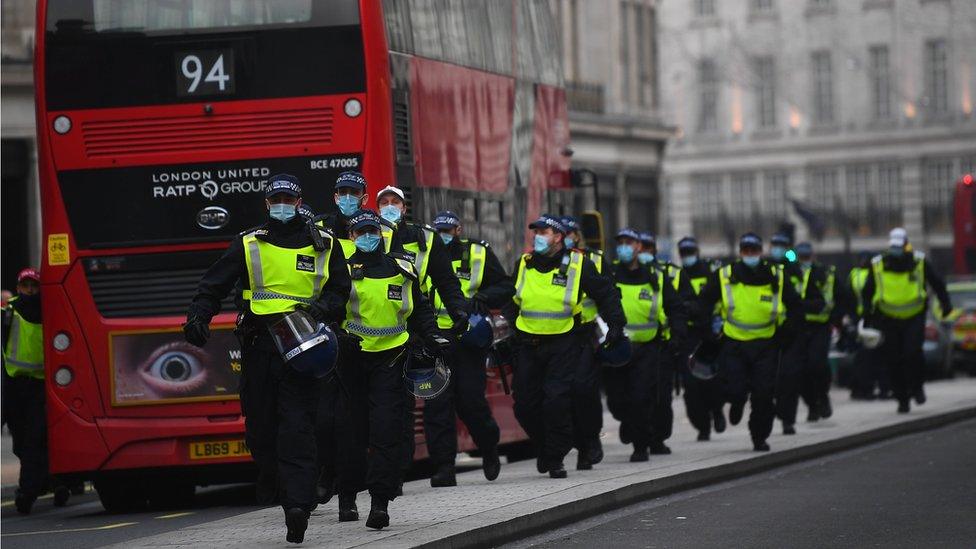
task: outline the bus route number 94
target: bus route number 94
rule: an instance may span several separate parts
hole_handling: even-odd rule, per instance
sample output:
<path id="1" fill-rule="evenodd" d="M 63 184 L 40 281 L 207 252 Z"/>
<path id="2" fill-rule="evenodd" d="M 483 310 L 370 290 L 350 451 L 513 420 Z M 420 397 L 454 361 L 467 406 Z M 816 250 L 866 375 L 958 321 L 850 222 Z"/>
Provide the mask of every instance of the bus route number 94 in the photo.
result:
<path id="1" fill-rule="evenodd" d="M 175 58 L 177 83 L 177 96 L 201 96 L 229 94 L 234 92 L 234 58 L 232 49 L 213 50 L 177 53 Z"/>

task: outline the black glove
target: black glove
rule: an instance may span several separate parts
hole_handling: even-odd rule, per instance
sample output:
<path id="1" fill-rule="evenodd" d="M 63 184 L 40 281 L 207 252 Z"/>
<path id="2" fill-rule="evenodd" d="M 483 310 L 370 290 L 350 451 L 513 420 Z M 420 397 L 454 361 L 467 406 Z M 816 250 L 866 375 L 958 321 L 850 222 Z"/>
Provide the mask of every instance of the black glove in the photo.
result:
<path id="1" fill-rule="evenodd" d="M 345 355 L 358 353 L 361 349 L 361 342 L 363 339 L 358 335 L 351 333 L 340 327 L 336 326 L 333 330 L 337 337 L 340 356 Z"/>
<path id="2" fill-rule="evenodd" d="M 609 328 L 609 329 L 604 341 L 604 346 L 610 347 L 622 341 L 626 337 L 624 331 L 623 327 L 617 326 L 613 326 Z"/>
<path id="3" fill-rule="evenodd" d="M 430 334 L 425 339 L 425 346 L 430 354 L 436 357 L 440 357 L 444 356 L 451 345 L 451 341 L 439 334 Z"/>
<path id="4" fill-rule="evenodd" d="M 328 316 L 327 311 L 316 303 L 300 303 L 297 308 L 304 311 L 314 318 L 317 322 L 324 322 Z"/>
<path id="5" fill-rule="evenodd" d="M 187 319 L 183 326 L 185 340 L 195 346 L 202 347 L 206 344 L 210 336 L 209 320 L 205 320 L 199 317 L 194 316 Z"/>
<path id="6" fill-rule="evenodd" d="M 487 301 L 487 297 L 480 293 L 476 293 L 474 297 L 470 301 L 470 310 L 472 314 L 477 314 L 486 317 L 490 315 L 490 308 Z"/>

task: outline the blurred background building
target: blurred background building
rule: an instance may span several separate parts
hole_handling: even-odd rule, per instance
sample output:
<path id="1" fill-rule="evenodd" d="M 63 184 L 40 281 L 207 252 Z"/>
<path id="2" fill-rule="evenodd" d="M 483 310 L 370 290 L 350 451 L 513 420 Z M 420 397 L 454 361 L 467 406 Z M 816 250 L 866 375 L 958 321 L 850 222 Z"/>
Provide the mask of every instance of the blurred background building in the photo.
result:
<path id="1" fill-rule="evenodd" d="M 798 238 L 819 242 L 819 250 L 831 254 L 884 247 L 888 229 L 903 224 L 916 244 L 946 265 L 952 242 L 953 182 L 976 164 L 976 120 L 972 114 L 976 83 L 976 3 L 972 0 L 665 0 L 659 3 L 661 108 L 678 128 L 665 156 L 666 224 L 673 235 L 696 234 L 705 244 L 705 252 L 720 255 L 732 252 L 736 235 L 751 228 L 768 236 L 786 221 L 796 225 Z"/>

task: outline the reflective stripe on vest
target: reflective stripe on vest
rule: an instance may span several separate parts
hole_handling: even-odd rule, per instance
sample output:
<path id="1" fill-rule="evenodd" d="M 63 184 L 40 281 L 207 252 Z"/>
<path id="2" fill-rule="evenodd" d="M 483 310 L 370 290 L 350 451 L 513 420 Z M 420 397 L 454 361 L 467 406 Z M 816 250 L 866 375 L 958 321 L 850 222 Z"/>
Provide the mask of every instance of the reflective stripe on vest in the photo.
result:
<path id="1" fill-rule="evenodd" d="M 7 343 L 3 350 L 4 366 L 8 375 L 12 377 L 32 377 L 38 379 L 44 379 L 43 346 L 43 335 L 42 324 L 29 322 L 11 307 L 12 315 L 10 330 Z"/>
<path id="2" fill-rule="evenodd" d="M 806 321 L 822 324 L 828 322 L 832 311 L 834 307 L 834 291 L 836 272 L 834 267 L 831 266 L 827 268 L 827 278 L 824 284 L 817 286 L 824 298 L 824 308 L 818 313 L 809 313 L 805 315 Z M 802 298 L 806 299 L 806 293 L 811 275 L 812 268 L 806 270 L 804 274 L 803 291 Z"/>
<path id="3" fill-rule="evenodd" d="M 772 284 L 758 286 L 731 282 L 732 265 L 728 265 L 722 268 L 719 272 L 722 289 L 723 332 L 730 338 L 743 341 L 772 338 L 778 325 L 782 323 L 785 319 L 782 301 L 784 277 L 782 268 L 777 266 L 773 267 L 777 280 L 777 293 L 773 295 Z"/>
<path id="4" fill-rule="evenodd" d="M 663 307 L 663 285 L 665 281 L 664 273 L 657 269 L 656 274 L 658 289 L 655 291 L 650 283 L 636 284 L 625 284 L 618 281 L 616 284 L 621 294 L 621 302 L 627 321 L 625 328 L 627 334 L 633 342 L 644 343 L 653 340 L 658 334 L 658 329 L 665 324 L 667 319 Z"/>
<path id="5" fill-rule="evenodd" d="M 381 234 L 383 241 L 384 249 L 384 253 L 389 253 L 391 249 L 392 245 L 393 237 L 394 233 L 394 229 L 386 225 L 381 223 Z"/>
<path id="6" fill-rule="evenodd" d="M 706 283 L 709 277 L 704 277 L 690 278 L 690 282 L 693 289 L 696 295 L 700 294 L 702 289 Z"/>
<path id="7" fill-rule="evenodd" d="M 913 317 L 924 311 L 926 299 L 926 286 L 924 278 L 924 254 L 916 251 L 914 256 L 915 266 L 911 271 L 901 272 L 893 272 L 884 268 L 883 257 L 879 255 L 872 259 L 872 267 L 876 284 L 875 303 L 878 310 L 883 314 L 893 318 L 904 319 Z"/>
<path id="8" fill-rule="evenodd" d="M 528 254 L 522 256 L 516 274 L 517 280 L 514 301 L 520 308 L 515 327 L 524 332 L 537 335 L 554 335 L 568 332 L 574 327 L 576 315 L 581 312 L 582 306 L 579 298 L 584 255 L 576 250 L 564 255 L 560 268 L 544 273 L 526 265 Z M 557 282 L 557 278 L 565 276 L 565 280 Z"/>
<path id="9" fill-rule="evenodd" d="M 458 277 L 463 295 L 470 299 L 479 291 L 483 281 L 486 266 L 487 248 L 481 244 L 465 241 L 460 242 L 462 246 L 468 246 L 469 270 L 466 278 L 458 273 L 462 263 L 462 259 L 452 260 L 452 270 Z M 434 289 L 432 302 L 439 328 L 449 328 L 453 326 L 453 321 L 448 313 L 447 309 L 436 289 Z"/>
<path id="10" fill-rule="evenodd" d="M 866 283 L 868 275 L 872 272 L 870 268 L 856 267 L 851 270 L 849 276 L 849 284 L 853 292 L 856 299 L 856 311 L 858 316 L 862 315 L 864 310 L 863 297 L 863 289 Z"/>
<path id="11" fill-rule="evenodd" d="M 378 352 L 394 348 L 405 344 L 409 338 L 407 320 L 413 311 L 412 294 L 412 285 L 414 281 L 401 274 L 392 277 L 382 278 L 368 278 L 353 280 L 346 309 L 347 314 L 343 327 L 350 332 L 362 337 L 361 347 L 364 352 Z M 397 286 L 399 289 L 399 300 L 394 297 Z"/>
<path id="12" fill-rule="evenodd" d="M 673 287 L 677 291 L 680 286 L 681 277 L 683 269 L 676 266 L 671 265 L 667 265 L 667 273 L 669 277 Z"/>
<path id="13" fill-rule="evenodd" d="M 320 252 L 310 245 L 302 248 L 283 248 L 257 239 L 254 233 L 250 233 L 242 238 L 245 251 L 245 261 L 248 273 L 250 288 L 243 291 L 243 296 L 253 314 L 264 315 L 294 311 L 298 303 L 313 303 L 327 280 L 327 269 L 332 247 Z M 323 234 L 324 238 L 331 240 L 330 236 Z"/>
<path id="14" fill-rule="evenodd" d="M 584 293 L 582 303 L 583 309 L 581 315 L 581 322 L 586 323 L 595 321 L 598 315 L 598 309 L 596 303 Z M 599 250 L 591 250 L 586 252 L 587 256 L 594 264 L 598 273 L 602 275 L 603 257 L 603 252 Z"/>

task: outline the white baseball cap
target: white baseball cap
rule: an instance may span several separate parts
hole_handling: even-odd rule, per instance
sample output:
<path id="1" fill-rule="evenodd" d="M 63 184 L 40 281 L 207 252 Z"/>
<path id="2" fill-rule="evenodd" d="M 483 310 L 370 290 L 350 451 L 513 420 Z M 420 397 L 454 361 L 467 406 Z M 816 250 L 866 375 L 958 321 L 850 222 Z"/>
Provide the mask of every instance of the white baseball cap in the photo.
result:
<path id="1" fill-rule="evenodd" d="M 905 246 L 908 240 L 906 229 L 898 227 L 891 230 L 889 234 L 889 247 L 901 247 Z"/>
<path id="2" fill-rule="evenodd" d="M 400 189 L 394 186 L 388 185 L 379 191 L 376 196 L 377 202 L 383 194 L 392 193 L 398 196 L 401 200 L 405 202 L 405 196 L 404 192 Z"/>

